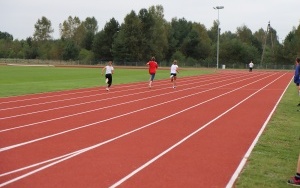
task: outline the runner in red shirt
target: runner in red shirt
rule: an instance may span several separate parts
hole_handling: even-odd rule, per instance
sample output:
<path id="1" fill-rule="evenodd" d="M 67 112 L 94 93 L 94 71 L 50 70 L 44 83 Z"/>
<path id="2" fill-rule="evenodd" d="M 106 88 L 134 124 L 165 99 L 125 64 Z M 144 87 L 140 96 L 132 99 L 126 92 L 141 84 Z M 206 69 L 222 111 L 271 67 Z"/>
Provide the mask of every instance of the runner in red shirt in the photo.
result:
<path id="1" fill-rule="evenodd" d="M 149 82 L 149 88 L 150 88 L 152 87 L 152 83 L 154 79 L 156 72 L 156 71 L 158 67 L 158 65 L 156 61 L 155 62 L 155 57 L 152 57 L 151 59 L 147 64 L 149 68 L 150 79 Z"/>

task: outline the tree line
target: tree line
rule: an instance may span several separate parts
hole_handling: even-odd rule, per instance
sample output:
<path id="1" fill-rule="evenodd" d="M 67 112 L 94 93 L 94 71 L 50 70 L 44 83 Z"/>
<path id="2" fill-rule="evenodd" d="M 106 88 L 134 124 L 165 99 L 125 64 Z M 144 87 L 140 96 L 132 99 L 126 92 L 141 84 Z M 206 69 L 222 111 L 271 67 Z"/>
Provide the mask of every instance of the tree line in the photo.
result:
<path id="1" fill-rule="evenodd" d="M 188 21 L 184 18 L 174 18 L 169 22 L 164 19 L 164 9 L 160 4 L 147 9 L 143 8 L 137 13 L 133 10 L 125 16 L 124 22 L 120 24 L 113 18 L 106 22 L 105 27 L 98 32 L 98 21 L 93 17 L 88 17 L 84 20 L 70 16 L 66 20 L 59 24 L 60 39 L 53 39 L 51 35 L 54 31 L 52 27 L 51 21 L 44 16 L 35 23 L 33 35 L 23 40 L 14 40 L 12 35 L 6 32 L 0 32 L 0 58 L 38 59 L 49 60 L 76 60 L 83 64 L 96 64 L 102 61 L 112 60 L 117 64 L 121 65 L 130 62 L 147 62 L 151 56 L 155 56 L 158 62 L 168 65 L 175 59 L 186 66 L 205 65 L 214 65 L 216 61 L 217 42 L 218 20 L 213 22 L 213 26 L 209 29 L 200 23 Z M 300 56 L 300 26 L 293 28 L 280 44 L 275 29 L 269 26 L 266 31 L 262 28 L 257 31 L 253 32 L 244 24 L 236 29 L 235 34 L 229 31 L 221 32 L 219 40 L 219 50 L 220 64 L 236 64 L 237 66 L 243 66 L 252 60 L 258 64 L 267 64 L 290 65 L 294 60 L 296 56 Z"/>

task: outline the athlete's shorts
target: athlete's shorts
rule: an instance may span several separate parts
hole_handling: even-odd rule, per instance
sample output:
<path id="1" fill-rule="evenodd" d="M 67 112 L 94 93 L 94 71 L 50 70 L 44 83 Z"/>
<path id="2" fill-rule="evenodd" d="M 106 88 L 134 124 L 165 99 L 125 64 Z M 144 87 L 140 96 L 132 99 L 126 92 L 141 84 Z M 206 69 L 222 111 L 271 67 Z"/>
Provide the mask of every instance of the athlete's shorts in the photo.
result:
<path id="1" fill-rule="evenodd" d="M 171 76 L 175 77 L 178 75 L 175 73 L 171 73 L 170 76 L 173 77 Z"/>

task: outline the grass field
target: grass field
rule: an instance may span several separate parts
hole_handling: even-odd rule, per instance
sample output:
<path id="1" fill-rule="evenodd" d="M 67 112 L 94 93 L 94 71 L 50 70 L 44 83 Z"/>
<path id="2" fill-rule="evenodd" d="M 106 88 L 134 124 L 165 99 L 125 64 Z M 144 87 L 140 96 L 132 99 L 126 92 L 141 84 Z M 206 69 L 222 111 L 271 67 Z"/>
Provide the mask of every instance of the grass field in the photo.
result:
<path id="1" fill-rule="evenodd" d="M 300 116 L 299 107 L 296 107 L 300 99 L 297 95 L 295 85 L 291 83 L 269 123 L 254 149 L 241 175 L 236 182 L 236 187 L 273 187 L 289 187 L 286 183 L 287 179 L 295 173 L 298 156 L 300 148 Z M 101 68 L 67 68 L 45 67 L 22 67 L 0 66 L 0 97 L 4 97 L 28 94 L 71 89 L 104 86 L 104 77 L 100 75 Z M 113 85 L 120 84 L 138 82 L 147 82 L 149 78 L 147 69 L 126 69 L 116 68 L 113 78 Z M 187 76 L 203 74 L 211 74 L 215 71 L 207 69 L 191 69 L 187 70 L 181 70 L 179 76 Z M 169 70 L 159 70 L 155 80 L 164 79 L 169 78 Z"/>

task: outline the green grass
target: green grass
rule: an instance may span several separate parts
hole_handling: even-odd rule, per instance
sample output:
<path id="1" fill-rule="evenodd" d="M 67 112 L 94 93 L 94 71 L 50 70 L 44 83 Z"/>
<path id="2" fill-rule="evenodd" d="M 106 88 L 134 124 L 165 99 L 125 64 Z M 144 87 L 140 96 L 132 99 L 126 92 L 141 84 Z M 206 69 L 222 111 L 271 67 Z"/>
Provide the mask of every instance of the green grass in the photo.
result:
<path id="1" fill-rule="evenodd" d="M 83 88 L 96 87 L 105 85 L 104 78 L 101 74 L 101 68 L 76 68 L 42 67 L 5 66 L 0 66 L 0 97 L 14 96 L 19 95 L 55 91 Z M 113 76 L 113 85 L 128 83 L 148 81 L 149 77 L 147 68 L 143 69 L 127 69 L 115 68 L 115 73 Z M 179 75 L 180 77 L 187 76 L 212 73 L 212 70 L 206 69 L 182 69 Z M 169 78 L 169 69 L 159 69 L 154 80 L 164 79 Z"/>
<path id="2" fill-rule="evenodd" d="M 258 187 L 269 188 L 291 187 L 286 184 L 287 179 L 295 173 L 298 156 L 300 148 L 300 112 L 295 111 L 300 108 L 295 106 L 300 100 L 297 95 L 295 85 L 291 83 L 274 114 L 271 119 L 250 156 L 246 165 L 236 183 L 235 187 L 241 188 Z M 66 90 L 80 88 L 84 88 L 100 86 L 105 86 L 104 77 L 100 75 L 101 68 L 68 68 L 46 67 L 20 67 L 0 66 L 0 97 L 10 96 L 61 90 Z M 113 78 L 113 85 L 138 82 L 147 82 L 149 78 L 147 69 L 124 69 L 116 68 Z M 186 69 L 180 71 L 179 77 L 213 73 L 213 70 L 205 69 Z M 169 78 L 169 70 L 165 70 L 159 69 L 155 79 L 157 80 Z"/>

